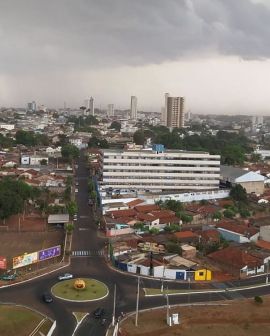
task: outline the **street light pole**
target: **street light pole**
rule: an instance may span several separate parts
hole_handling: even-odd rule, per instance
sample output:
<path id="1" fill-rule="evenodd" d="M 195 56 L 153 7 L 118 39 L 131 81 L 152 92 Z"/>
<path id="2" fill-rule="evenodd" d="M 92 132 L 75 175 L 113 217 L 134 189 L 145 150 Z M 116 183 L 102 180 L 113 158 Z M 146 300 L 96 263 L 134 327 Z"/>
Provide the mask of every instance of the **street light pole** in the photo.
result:
<path id="1" fill-rule="evenodd" d="M 138 324 L 138 319 L 139 303 L 139 299 L 140 283 L 140 277 L 138 276 L 137 292 L 136 307 L 136 314 L 135 325 L 137 328 Z"/>
<path id="2" fill-rule="evenodd" d="M 113 309 L 112 324 L 114 327 L 115 323 L 115 314 L 116 300 L 116 283 L 114 286 L 114 296 L 113 305 Z"/>
<path id="3" fill-rule="evenodd" d="M 266 284 L 268 284 L 269 280 L 269 259 L 267 262 L 267 269 L 266 280 Z"/>

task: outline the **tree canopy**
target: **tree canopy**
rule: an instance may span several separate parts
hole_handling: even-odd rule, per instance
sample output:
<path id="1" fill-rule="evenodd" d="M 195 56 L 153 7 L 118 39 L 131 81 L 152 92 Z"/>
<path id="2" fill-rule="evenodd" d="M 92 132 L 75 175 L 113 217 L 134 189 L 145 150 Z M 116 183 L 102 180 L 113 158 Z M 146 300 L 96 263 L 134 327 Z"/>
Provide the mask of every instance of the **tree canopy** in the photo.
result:
<path id="1" fill-rule="evenodd" d="M 113 121 L 110 126 L 109 128 L 112 129 L 114 129 L 118 131 L 119 133 L 121 129 L 121 123 L 117 122 L 118 121 Z"/>
<path id="2" fill-rule="evenodd" d="M 78 158 L 80 153 L 78 148 L 74 145 L 70 144 L 67 144 L 62 146 L 61 151 L 62 157 L 68 159 L 68 160 L 72 160 Z"/>
<path id="3" fill-rule="evenodd" d="M 221 156 L 222 163 L 234 165 L 235 164 L 242 164 L 245 158 L 245 154 L 253 152 L 250 139 L 243 135 L 224 131 L 218 131 L 216 135 L 212 135 L 205 129 L 202 130 L 200 135 L 196 134 L 190 135 L 187 134 L 186 130 L 179 128 L 174 128 L 171 132 L 166 126 L 148 126 L 148 129 L 140 129 L 135 132 L 133 138 L 135 143 L 139 145 L 143 145 L 147 137 L 151 137 L 153 143 L 160 143 L 169 149 L 175 149 L 197 151 L 207 151 L 211 154 L 220 154 Z"/>
<path id="4" fill-rule="evenodd" d="M 46 134 L 37 134 L 31 131 L 18 130 L 15 137 L 17 142 L 15 143 L 24 145 L 28 147 L 33 146 L 39 146 L 37 145 L 48 146 L 49 144 L 49 140 Z"/>
<path id="5" fill-rule="evenodd" d="M 0 218 L 2 219 L 7 218 L 22 211 L 23 209 L 24 201 L 34 197 L 37 193 L 36 194 L 35 188 L 33 188 L 21 180 L 13 180 L 9 178 L 4 178 L 0 183 Z"/>

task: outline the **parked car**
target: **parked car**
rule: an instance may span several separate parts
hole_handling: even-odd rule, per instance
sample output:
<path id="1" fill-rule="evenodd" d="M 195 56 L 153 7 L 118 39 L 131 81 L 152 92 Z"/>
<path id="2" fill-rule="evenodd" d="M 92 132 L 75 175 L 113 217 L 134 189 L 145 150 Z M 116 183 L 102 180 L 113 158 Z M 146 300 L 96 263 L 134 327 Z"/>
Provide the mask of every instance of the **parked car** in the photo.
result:
<path id="1" fill-rule="evenodd" d="M 75 193 L 78 193 L 78 188 L 75 188 Z"/>
<path id="2" fill-rule="evenodd" d="M 16 278 L 16 274 L 2 274 L 4 275 L 0 276 L 0 280 L 14 280 Z"/>
<path id="3" fill-rule="evenodd" d="M 75 185 L 78 186 L 79 186 L 79 182 L 76 182 Z"/>
<path id="4" fill-rule="evenodd" d="M 52 303 L 53 301 L 52 295 L 46 292 L 46 294 L 45 292 L 42 296 L 43 301 L 46 303 Z"/>
<path id="5" fill-rule="evenodd" d="M 100 308 L 101 307 L 97 308 L 93 313 L 93 316 L 96 318 L 102 318 L 104 316 L 105 312 L 104 308 Z"/>
<path id="6" fill-rule="evenodd" d="M 64 280 L 72 279 L 73 278 L 73 274 L 68 273 L 64 273 L 66 274 L 60 275 L 58 276 L 58 280 L 61 280 L 59 281 Z"/>
<path id="7" fill-rule="evenodd" d="M 91 199 L 89 199 L 88 202 L 89 205 L 93 205 L 93 200 Z"/>

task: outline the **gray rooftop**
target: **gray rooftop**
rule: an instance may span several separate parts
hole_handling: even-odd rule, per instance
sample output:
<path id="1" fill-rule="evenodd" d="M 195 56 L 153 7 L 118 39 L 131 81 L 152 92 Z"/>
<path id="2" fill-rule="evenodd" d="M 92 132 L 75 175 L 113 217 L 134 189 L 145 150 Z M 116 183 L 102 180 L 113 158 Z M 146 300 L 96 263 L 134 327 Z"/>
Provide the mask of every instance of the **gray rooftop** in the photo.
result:
<path id="1" fill-rule="evenodd" d="M 221 165 L 220 168 L 220 175 L 224 178 L 235 179 L 249 172 L 249 171 L 240 168 L 232 167 L 234 166 Z"/>

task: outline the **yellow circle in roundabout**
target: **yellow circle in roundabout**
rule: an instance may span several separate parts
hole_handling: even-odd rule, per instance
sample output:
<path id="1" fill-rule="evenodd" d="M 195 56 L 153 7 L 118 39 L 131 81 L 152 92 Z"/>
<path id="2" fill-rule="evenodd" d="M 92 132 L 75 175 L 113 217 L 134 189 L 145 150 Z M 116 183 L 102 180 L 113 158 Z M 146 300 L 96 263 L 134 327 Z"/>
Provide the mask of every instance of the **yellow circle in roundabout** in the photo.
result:
<path id="1" fill-rule="evenodd" d="M 107 286 L 102 282 L 95 279 L 85 278 L 78 278 L 76 279 L 72 279 L 59 282 L 54 285 L 51 289 L 52 294 L 57 298 L 68 301 L 77 302 L 86 302 L 100 300 L 108 296 L 109 290 Z"/>

